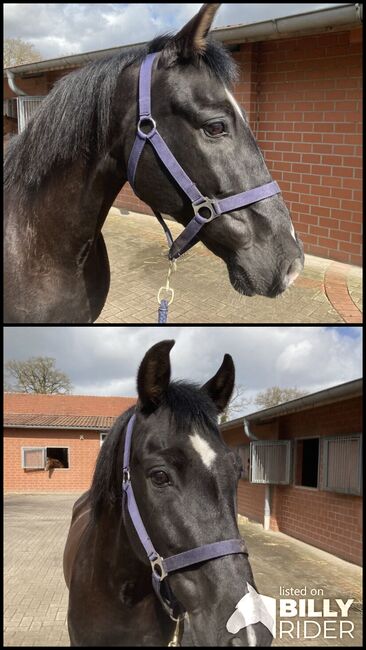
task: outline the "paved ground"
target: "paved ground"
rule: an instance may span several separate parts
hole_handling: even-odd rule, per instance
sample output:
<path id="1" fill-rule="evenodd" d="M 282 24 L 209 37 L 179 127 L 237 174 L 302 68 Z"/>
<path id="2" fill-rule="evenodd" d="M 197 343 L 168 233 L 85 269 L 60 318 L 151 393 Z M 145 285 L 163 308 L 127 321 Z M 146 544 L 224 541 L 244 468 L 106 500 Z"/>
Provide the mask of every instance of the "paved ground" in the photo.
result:
<path id="1" fill-rule="evenodd" d="M 72 506 L 78 495 L 9 495 L 5 496 L 5 535 L 4 646 L 69 646 L 69 641 L 66 622 L 68 592 L 64 582 L 62 568 L 62 555 L 70 520 Z M 325 640 L 322 636 L 312 640 L 296 639 L 275 639 L 273 646 L 328 645 L 333 646 L 362 645 L 361 628 L 361 572 L 360 568 L 280 533 L 264 532 L 261 525 L 245 522 L 240 524 L 240 529 L 247 542 L 252 567 L 258 589 L 262 593 L 279 599 L 279 587 L 306 588 L 308 595 L 312 588 L 324 590 L 324 598 L 353 598 L 357 604 L 350 611 L 350 617 L 355 625 L 355 639 L 345 638 L 341 641 Z"/>
<path id="2" fill-rule="evenodd" d="M 175 299 L 170 308 L 169 319 L 170 324 L 186 323 L 362 323 L 362 272 L 360 268 L 308 255 L 304 272 L 286 294 L 274 300 L 261 297 L 248 298 L 239 295 L 230 285 L 225 264 L 206 249 L 201 243 L 178 261 L 178 269 L 171 279 L 171 285 L 175 291 Z M 166 258 L 167 246 L 164 234 L 159 224 L 153 217 L 112 208 L 103 229 L 112 269 L 111 288 L 106 305 L 96 323 L 155 323 L 157 318 L 157 291 L 165 283 L 168 267 Z M 168 222 L 175 237 L 183 228 L 173 221 Z"/>

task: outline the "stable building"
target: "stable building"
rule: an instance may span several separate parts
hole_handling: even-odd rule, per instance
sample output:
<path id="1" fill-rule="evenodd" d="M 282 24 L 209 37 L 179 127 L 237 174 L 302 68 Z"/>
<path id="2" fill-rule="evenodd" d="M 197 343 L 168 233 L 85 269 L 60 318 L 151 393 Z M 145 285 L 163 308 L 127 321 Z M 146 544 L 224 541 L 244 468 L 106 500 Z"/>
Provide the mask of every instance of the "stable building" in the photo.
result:
<path id="1" fill-rule="evenodd" d="M 238 489 L 238 513 L 250 520 L 262 523 L 264 528 L 282 532 L 357 564 L 362 563 L 362 380 L 358 379 L 229 421 L 219 427 L 226 443 L 239 451 L 244 466 Z"/>
<path id="2" fill-rule="evenodd" d="M 273 180 L 278 182 L 291 214 L 294 226 L 304 244 L 305 252 L 341 262 L 362 265 L 362 82 L 362 22 L 363 6 L 359 3 L 344 3 L 279 18 L 248 24 L 238 24 L 212 30 L 213 37 L 228 48 L 239 65 L 240 76 L 233 90 L 235 98 L 245 110 L 248 121 L 262 151 Z M 23 129 L 44 98 L 61 77 L 91 62 L 109 55 L 140 47 L 142 43 L 9 67 L 4 70 L 4 133 L 7 138 Z M 115 207 L 152 215 L 151 209 L 138 199 L 127 183 L 114 201 Z"/>
<path id="3" fill-rule="evenodd" d="M 9 393 L 5 393 L 4 400 L 4 483 L 5 493 L 71 492 L 83 492 L 90 487 L 97 457 L 101 446 L 111 427 L 119 415 L 136 403 L 136 398 Z"/>

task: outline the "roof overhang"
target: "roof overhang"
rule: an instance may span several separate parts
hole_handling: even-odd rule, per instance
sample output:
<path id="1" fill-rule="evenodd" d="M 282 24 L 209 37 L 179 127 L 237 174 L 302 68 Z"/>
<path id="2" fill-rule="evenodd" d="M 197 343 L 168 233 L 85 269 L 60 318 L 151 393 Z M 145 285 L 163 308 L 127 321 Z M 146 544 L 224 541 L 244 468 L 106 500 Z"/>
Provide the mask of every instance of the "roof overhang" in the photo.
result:
<path id="1" fill-rule="evenodd" d="M 270 408 L 261 410 L 224 423 L 220 427 L 221 432 L 227 430 L 243 423 L 243 417 L 250 423 L 261 424 L 268 423 L 279 417 L 297 412 L 300 412 L 333 403 L 356 397 L 362 397 L 363 391 L 363 379 L 358 379 L 352 381 L 286 402 Z"/>
<path id="2" fill-rule="evenodd" d="M 41 425 L 39 426 L 34 424 L 30 425 L 18 424 L 4 424 L 2 428 L 6 429 L 10 428 L 19 429 L 48 430 L 61 430 L 68 431 L 66 430 L 85 431 L 109 431 L 111 428 L 111 426 L 82 426 L 78 427 L 72 426 L 64 426 L 60 425 L 56 426 L 48 425 L 50 426 Z"/>
<path id="3" fill-rule="evenodd" d="M 292 36 L 346 30 L 361 26 L 363 17 L 363 8 L 362 3 L 345 3 L 308 12 L 249 24 L 242 24 L 215 29 L 211 32 L 217 40 L 229 46 L 234 46 L 241 43 L 262 41 L 294 37 Z M 42 74 L 47 71 L 78 68 L 90 62 L 109 55 L 120 53 L 126 50 L 136 49 L 144 46 L 146 42 L 136 44 L 117 47 L 37 62 L 15 66 L 7 68 L 16 75 L 25 78 L 36 73 Z M 6 77 L 6 68 L 3 76 Z"/>

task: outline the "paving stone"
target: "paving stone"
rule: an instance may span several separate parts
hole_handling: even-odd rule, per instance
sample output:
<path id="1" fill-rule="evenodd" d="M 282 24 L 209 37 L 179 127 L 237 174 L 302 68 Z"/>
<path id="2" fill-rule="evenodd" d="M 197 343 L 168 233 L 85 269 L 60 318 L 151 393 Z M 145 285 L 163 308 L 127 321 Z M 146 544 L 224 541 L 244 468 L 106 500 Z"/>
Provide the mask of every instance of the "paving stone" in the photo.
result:
<path id="1" fill-rule="evenodd" d="M 203 244 L 199 244 L 177 263 L 177 272 L 172 274 L 170 285 L 175 289 L 175 299 L 169 310 L 169 323 L 263 323 L 267 324 L 312 322 L 317 323 L 344 323 L 349 318 L 352 323 L 360 318 L 362 287 L 362 273 L 360 268 L 308 255 L 303 273 L 289 290 L 281 298 L 273 300 L 257 296 L 252 298 L 241 296 L 231 287 L 225 264 L 206 249 Z M 157 297 L 159 287 L 164 286 L 168 269 L 164 234 L 156 220 L 150 216 L 126 211 L 122 218 L 113 208 L 105 223 L 103 230 L 112 269 L 111 286 L 105 308 L 96 322 L 101 324 L 130 323 L 157 323 Z M 345 281 L 341 290 L 347 309 L 337 299 L 332 303 L 332 294 L 327 295 L 324 281 L 326 273 L 335 264 Z M 180 225 L 170 220 L 169 225 L 175 237 L 183 230 Z M 351 304 L 355 310 L 349 309 Z"/>

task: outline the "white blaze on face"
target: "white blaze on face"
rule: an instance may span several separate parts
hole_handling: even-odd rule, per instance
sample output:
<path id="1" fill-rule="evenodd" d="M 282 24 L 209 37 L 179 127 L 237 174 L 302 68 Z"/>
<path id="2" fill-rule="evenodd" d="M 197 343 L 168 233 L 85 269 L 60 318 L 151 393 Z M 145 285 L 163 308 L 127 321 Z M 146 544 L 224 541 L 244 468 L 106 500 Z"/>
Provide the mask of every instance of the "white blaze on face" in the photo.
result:
<path id="1" fill-rule="evenodd" d="M 243 121 L 244 123 L 245 121 L 245 119 L 241 110 L 237 102 L 234 97 L 229 90 L 225 87 L 225 90 L 228 97 L 231 103 L 240 116 Z"/>
<path id="2" fill-rule="evenodd" d="M 200 456 L 202 461 L 207 468 L 210 468 L 215 459 L 216 455 L 217 455 L 215 451 L 211 448 L 207 441 L 202 438 L 198 433 L 193 433 L 195 434 L 189 436 L 191 442 L 194 449 Z"/>

